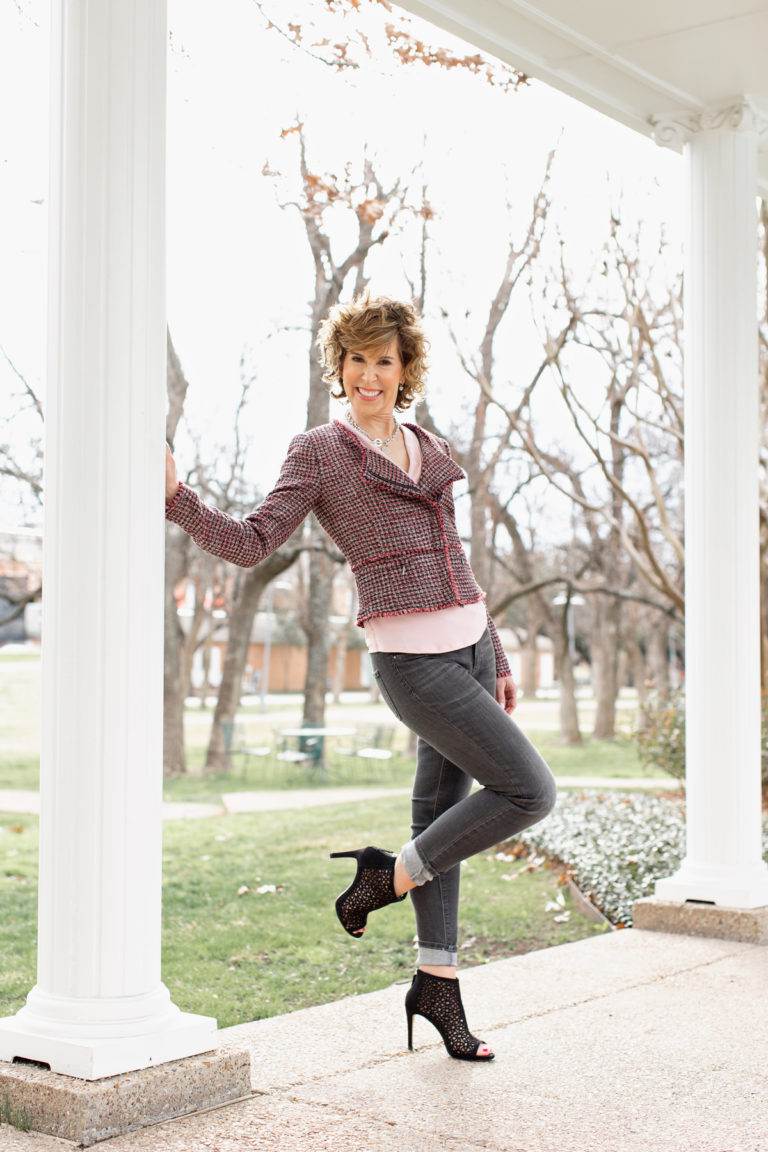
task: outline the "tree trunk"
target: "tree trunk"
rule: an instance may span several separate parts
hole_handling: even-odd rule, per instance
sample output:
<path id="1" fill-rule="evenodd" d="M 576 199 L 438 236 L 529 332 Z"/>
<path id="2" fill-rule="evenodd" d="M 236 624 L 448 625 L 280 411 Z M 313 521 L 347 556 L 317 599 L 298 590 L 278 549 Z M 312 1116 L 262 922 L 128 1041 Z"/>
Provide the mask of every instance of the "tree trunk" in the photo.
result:
<path id="1" fill-rule="evenodd" d="M 268 580 L 264 572 L 258 567 L 249 571 L 243 583 L 240 595 L 232 607 L 228 624 L 228 639 L 223 662 L 222 677 L 210 732 L 205 764 L 205 773 L 220 773 L 228 771 L 230 767 L 229 747 L 231 743 L 231 734 L 240 703 L 241 686 L 255 614 Z"/>
<path id="2" fill-rule="evenodd" d="M 573 668 L 568 643 L 565 606 L 560 617 L 559 627 L 553 630 L 554 635 L 555 657 L 559 672 L 560 693 L 559 698 L 560 730 L 562 743 L 568 746 L 577 746 L 583 743 L 579 725 Z"/>
<path id="3" fill-rule="evenodd" d="M 766 561 L 766 549 L 761 545 L 760 554 L 760 655 L 761 659 L 760 672 L 761 693 L 768 691 L 768 565 Z"/>
<path id="4" fill-rule="evenodd" d="M 665 699 L 669 693 L 668 641 L 669 643 L 668 624 L 666 618 L 661 615 L 656 626 L 650 630 L 648 641 L 648 664 L 650 676 L 657 691 L 659 700 Z"/>
<path id="5" fill-rule="evenodd" d="M 166 526 L 164 580 L 164 692 L 163 715 L 163 767 L 164 777 L 182 776 L 186 771 L 183 714 L 186 685 L 181 683 L 179 673 L 181 652 L 184 641 L 184 633 L 179 621 L 174 594 L 175 587 L 188 571 L 191 538 L 174 526 Z M 182 415 L 188 385 L 167 327 L 166 331 L 168 412 L 166 418 L 166 440 L 172 449 L 177 427 Z"/>
<path id="6" fill-rule="evenodd" d="M 521 649 L 521 674 L 520 687 L 525 699 L 534 699 L 539 685 L 538 661 L 537 656 L 537 640 L 542 621 L 536 598 L 529 596 L 526 600 L 526 623 L 527 631 L 525 641 Z"/>
<path id="7" fill-rule="evenodd" d="M 596 707 L 593 736 L 598 739 L 613 739 L 615 735 L 615 715 L 618 692 L 617 659 L 619 644 L 619 626 L 621 607 L 618 597 L 596 596 L 597 608 L 595 615 L 596 626 L 592 638 L 593 667 L 596 671 Z"/>
<path id="8" fill-rule="evenodd" d="M 185 637 L 178 616 L 174 590 L 178 582 L 187 571 L 188 561 L 187 553 L 189 537 L 179 531 L 169 531 L 166 536 L 165 561 L 164 665 L 163 755 L 164 777 L 169 778 L 183 775 L 186 769 L 183 714 L 186 685 L 179 673 L 181 658 Z"/>
<path id="9" fill-rule="evenodd" d="M 208 685 L 207 666 L 205 651 L 203 651 L 203 678 L 199 689 L 193 689 L 192 676 L 195 652 L 202 644 L 205 649 L 206 639 L 201 640 L 201 636 L 206 637 L 212 623 L 209 611 L 205 604 L 206 590 L 210 587 L 215 560 L 207 555 L 196 556 L 191 561 L 187 573 L 194 586 L 195 603 L 192 617 L 180 648 L 177 668 L 182 716 L 186 698 L 193 695 L 198 699 L 198 709 L 204 710 Z M 188 764 L 185 757 L 186 774 L 191 777 L 200 778 L 204 773 L 203 763 Z"/>
<path id="10" fill-rule="evenodd" d="M 632 679 L 637 695 L 638 707 L 646 702 L 647 697 L 646 668 L 645 657 L 637 638 L 634 625 L 634 618 L 630 617 L 629 626 L 625 628 L 623 635 L 623 645 Z"/>
<path id="11" fill-rule="evenodd" d="M 205 763 L 205 773 L 226 772 L 231 767 L 228 746 L 240 703 L 241 690 L 247 659 L 254 618 L 266 587 L 293 565 L 298 555 L 301 529 L 297 529 L 296 543 L 289 542 L 258 565 L 246 571 L 237 595 L 233 602 L 228 624 L 228 638 L 222 669 L 222 677 L 212 723 Z"/>
<path id="12" fill-rule="evenodd" d="M 328 685 L 327 681 L 329 642 L 328 620 L 332 599 L 333 562 L 323 550 L 311 552 L 310 559 L 309 590 L 306 625 L 307 641 L 307 673 L 302 721 L 304 725 L 323 726 L 325 721 L 325 699 Z"/>

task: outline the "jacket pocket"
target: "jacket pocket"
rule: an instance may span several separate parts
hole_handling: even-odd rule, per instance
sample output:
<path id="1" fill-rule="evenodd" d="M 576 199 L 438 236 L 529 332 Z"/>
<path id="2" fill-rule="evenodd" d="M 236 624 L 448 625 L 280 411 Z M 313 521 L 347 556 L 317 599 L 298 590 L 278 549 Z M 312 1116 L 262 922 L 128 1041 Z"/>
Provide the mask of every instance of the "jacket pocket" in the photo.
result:
<path id="1" fill-rule="evenodd" d="M 378 669 L 374 669 L 374 674 L 381 694 L 385 702 L 396 718 L 402 722 L 402 717 Z"/>

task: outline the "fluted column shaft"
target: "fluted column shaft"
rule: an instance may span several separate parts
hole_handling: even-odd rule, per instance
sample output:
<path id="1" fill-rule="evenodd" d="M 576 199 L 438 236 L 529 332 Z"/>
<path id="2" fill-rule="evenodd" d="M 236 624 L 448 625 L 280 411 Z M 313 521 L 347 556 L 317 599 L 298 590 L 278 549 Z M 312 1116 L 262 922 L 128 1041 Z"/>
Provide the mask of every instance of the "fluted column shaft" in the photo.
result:
<path id="1" fill-rule="evenodd" d="M 655 895 L 665 899 L 706 901 L 743 908 L 768 905 L 768 874 L 761 847 L 758 450 L 759 428 L 756 296 L 757 286 L 757 143 L 762 120 L 747 100 L 738 100 L 725 108 L 655 120 L 656 138 L 665 144 L 683 138 L 686 178 L 687 221 L 684 276 L 685 560 L 686 854 L 677 873 L 656 883 Z"/>
<path id="2" fill-rule="evenodd" d="M 166 401 L 165 203 L 166 4 L 161 0 L 53 0 L 51 11 L 51 75 L 48 344 L 45 468 L 41 795 L 37 981 L 17 1015 L 0 1021 L 0 1059 L 21 1056 L 48 1062 L 53 1070 L 93 1079 L 210 1049 L 215 1045 L 215 1019 L 180 1013 L 160 977 L 161 920 L 164 493 L 164 424 Z"/>

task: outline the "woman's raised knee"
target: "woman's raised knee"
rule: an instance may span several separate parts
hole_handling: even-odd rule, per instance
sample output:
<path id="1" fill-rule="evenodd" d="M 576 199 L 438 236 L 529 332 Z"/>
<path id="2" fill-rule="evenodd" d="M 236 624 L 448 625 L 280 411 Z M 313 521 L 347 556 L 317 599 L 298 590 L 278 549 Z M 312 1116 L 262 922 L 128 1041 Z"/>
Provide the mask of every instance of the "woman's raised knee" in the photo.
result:
<path id="1" fill-rule="evenodd" d="M 523 808 L 538 821 L 542 819 L 555 808 L 557 797 L 557 786 L 554 776 L 546 763 L 542 761 L 542 766 L 531 779 L 529 788 L 521 794 L 518 780 L 514 789 L 509 792 L 509 797 L 516 806 Z"/>
<path id="2" fill-rule="evenodd" d="M 557 787 L 555 779 L 550 770 L 536 802 L 537 805 L 536 810 L 540 820 L 547 815 L 555 808 L 557 799 Z"/>

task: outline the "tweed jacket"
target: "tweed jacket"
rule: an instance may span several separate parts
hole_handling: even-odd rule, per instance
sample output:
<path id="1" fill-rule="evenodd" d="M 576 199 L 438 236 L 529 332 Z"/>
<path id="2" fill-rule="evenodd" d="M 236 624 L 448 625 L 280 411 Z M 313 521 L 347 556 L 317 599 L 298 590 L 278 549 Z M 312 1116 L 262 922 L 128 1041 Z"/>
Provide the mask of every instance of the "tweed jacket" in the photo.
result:
<path id="1" fill-rule="evenodd" d="M 456 527 L 452 484 L 466 475 L 451 456 L 449 444 L 412 422 L 405 422 L 420 439 L 423 466 L 417 483 L 383 453 L 368 449 L 358 436 L 338 420 L 293 435 L 275 487 L 255 510 L 241 521 L 205 504 L 183 481 L 165 508 L 165 518 L 180 525 L 203 550 L 245 568 L 263 561 L 296 530 L 311 510 L 349 563 L 356 583 L 359 607 L 356 622 L 361 628 L 368 618 L 434 610 L 485 600 L 486 594 L 477 582 Z M 485 608 L 494 647 L 497 677 L 510 675 L 510 667 L 493 621 Z"/>

